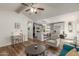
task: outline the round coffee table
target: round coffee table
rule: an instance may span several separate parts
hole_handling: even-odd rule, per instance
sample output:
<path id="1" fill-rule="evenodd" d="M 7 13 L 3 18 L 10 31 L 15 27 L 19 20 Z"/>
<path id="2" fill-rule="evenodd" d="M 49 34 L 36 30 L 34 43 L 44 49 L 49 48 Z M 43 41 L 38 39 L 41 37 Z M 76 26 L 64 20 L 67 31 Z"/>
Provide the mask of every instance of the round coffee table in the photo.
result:
<path id="1" fill-rule="evenodd" d="M 36 44 L 32 44 L 34 45 L 31 45 L 27 47 L 26 47 L 25 51 L 27 56 L 38 56 L 42 55 L 45 56 L 45 52 L 46 48 L 44 45 Z"/>

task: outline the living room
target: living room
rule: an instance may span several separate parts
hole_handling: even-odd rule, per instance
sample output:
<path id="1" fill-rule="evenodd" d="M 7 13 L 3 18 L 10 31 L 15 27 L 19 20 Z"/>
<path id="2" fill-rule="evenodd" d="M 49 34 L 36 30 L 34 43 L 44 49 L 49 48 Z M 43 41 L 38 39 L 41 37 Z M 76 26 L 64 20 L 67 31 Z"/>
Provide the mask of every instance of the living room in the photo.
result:
<path id="1" fill-rule="evenodd" d="M 1 26 L 0 31 L 0 55 L 11 56 L 40 56 L 38 55 L 43 56 L 65 56 L 67 55 L 72 56 L 76 56 L 74 55 L 78 56 L 79 55 L 78 50 L 79 52 L 79 40 L 78 42 L 79 36 L 79 15 L 78 17 L 79 13 L 79 4 L 77 3 L 0 3 L 0 28 Z M 71 46 L 70 50 L 66 51 L 66 49 L 65 52 L 63 49 L 65 46 L 67 47 L 65 49 Z M 64 41 L 65 42 L 60 42 L 60 41 Z M 64 52 L 63 54 L 62 52 L 63 50 Z M 63 45 L 66 44 L 67 44 L 67 45 Z M 76 52 L 73 52 L 74 51 Z M 67 46 L 68 45 L 68 47 Z"/>

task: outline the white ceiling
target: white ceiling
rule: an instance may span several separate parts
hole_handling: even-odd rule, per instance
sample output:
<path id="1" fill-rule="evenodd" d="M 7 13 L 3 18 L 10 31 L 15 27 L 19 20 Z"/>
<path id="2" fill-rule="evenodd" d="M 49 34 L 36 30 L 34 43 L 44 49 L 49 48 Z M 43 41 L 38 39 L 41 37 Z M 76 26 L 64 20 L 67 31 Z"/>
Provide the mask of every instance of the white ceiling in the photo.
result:
<path id="1" fill-rule="evenodd" d="M 13 11 L 17 9 L 20 5 L 21 4 L 13 3 L 0 3 L 0 11 Z"/>
<path id="2" fill-rule="evenodd" d="M 42 7 L 45 8 L 45 11 L 42 12 L 37 14 L 33 14 L 29 15 L 29 13 L 25 13 L 25 15 L 36 21 L 37 20 L 45 19 L 50 17 L 57 16 L 63 14 L 72 12 L 77 11 L 79 11 L 79 4 L 77 3 L 74 4 L 73 2 L 73 4 L 69 3 L 70 4 L 66 3 L 43 3 L 38 5 L 40 6 L 38 7 Z"/>
<path id="3" fill-rule="evenodd" d="M 32 19 L 36 21 L 37 20 L 45 19 L 51 17 L 56 16 L 67 13 L 77 11 L 79 11 L 79 3 L 68 3 L 70 4 L 66 3 L 38 3 L 40 4 L 35 4 L 36 7 L 40 6 L 38 7 L 43 7 L 45 10 L 37 14 L 33 14 L 25 13 L 25 15 Z M 0 3 L 0 10 L 4 10 L 13 11 L 19 8 L 21 5 L 20 3 Z"/>

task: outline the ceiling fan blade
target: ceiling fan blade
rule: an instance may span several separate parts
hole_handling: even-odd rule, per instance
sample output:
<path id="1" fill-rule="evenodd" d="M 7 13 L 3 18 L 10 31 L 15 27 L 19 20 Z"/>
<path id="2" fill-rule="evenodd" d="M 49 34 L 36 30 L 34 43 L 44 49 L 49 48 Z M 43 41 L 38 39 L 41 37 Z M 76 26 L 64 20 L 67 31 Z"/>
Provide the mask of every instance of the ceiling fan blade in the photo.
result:
<path id="1" fill-rule="evenodd" d="M 29 9 L 28 9 L 24 11 L 26 11 L 27 12 L 31 10 Z"/>
<path id="2" fill-rule="evenodd" d="M 25 3 L 20 3 L 25 6 L 29 6 L 29 5 Z"/>
<path id="3" fill-rule="evenodd" d="M 44 10 L 44 8 L 36 8 L 40 10 Z"/>

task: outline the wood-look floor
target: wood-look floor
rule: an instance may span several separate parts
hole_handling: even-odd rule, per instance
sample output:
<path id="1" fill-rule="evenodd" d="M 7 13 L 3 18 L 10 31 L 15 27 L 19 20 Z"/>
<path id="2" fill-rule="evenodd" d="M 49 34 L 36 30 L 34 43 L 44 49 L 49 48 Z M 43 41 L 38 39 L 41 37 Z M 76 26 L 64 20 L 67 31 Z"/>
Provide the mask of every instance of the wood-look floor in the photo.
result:
<path id="1" fill-rule="evenodd" d="M 25 48 L 30 45 L 33 44 L 37 43 L 40 44 L 46 45 L 45 42 L 39 42 L 30 40 L 28 41 L 27 41 L 23 43 L 16 44 L 14 47 L 11 45 L 3 47 L 0 48 L 0 56 L 26 56 L 25 52 Z M 50 48 L 46 51 L 48 51 L 47 54 L 49 56 L 54 55 L 55 51 L 54 51 Z"/>

